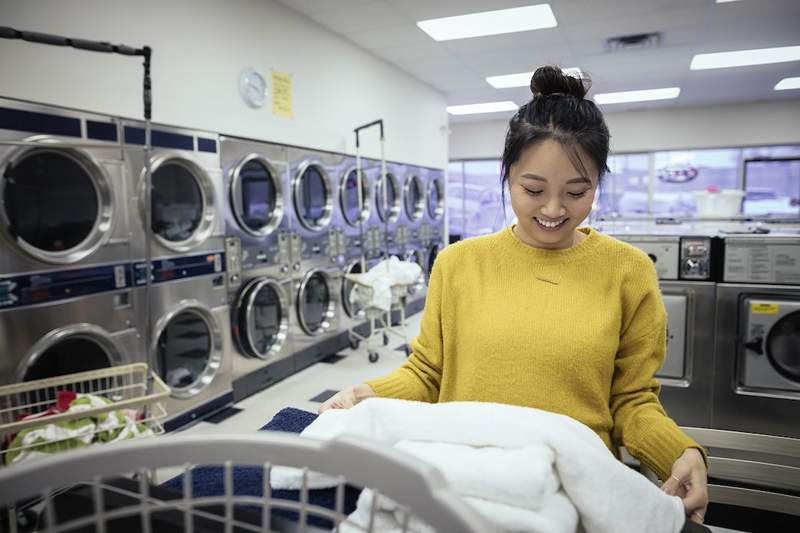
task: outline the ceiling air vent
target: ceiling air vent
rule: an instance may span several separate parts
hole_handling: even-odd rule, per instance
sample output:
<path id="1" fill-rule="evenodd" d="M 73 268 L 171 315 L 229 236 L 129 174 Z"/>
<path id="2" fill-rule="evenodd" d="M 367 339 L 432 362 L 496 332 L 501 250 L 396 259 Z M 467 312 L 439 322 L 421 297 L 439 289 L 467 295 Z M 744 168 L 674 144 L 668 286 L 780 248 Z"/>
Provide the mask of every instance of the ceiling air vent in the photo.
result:
<path id="1" fill-rule="evenodd" d="M 646 33 L 621 36 L 610 38 L 606 40 L 606 47 L 608 51 L 618 51 L 635 49 L 652 48 L 659 46 L 661 39 L 661 34 L 656 31 L 651 33 Z"/>

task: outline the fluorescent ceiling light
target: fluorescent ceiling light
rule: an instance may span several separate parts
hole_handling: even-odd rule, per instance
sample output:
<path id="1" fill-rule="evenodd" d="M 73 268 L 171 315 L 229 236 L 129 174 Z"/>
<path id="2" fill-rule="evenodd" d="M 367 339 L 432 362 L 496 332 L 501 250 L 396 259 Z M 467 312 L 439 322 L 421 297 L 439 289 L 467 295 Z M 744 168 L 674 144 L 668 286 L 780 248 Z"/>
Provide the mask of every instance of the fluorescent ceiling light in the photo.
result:
<path id="1" fill-rule="evenodd" d="M 495 88 L 501 88 L 522 87 L 529 86 L 533 75 L 532 71 L 512 74 L 486 77 L 486 81 Z M 564 74 L 578 78 L 582 78 L 584 73 L 578 68 L 566 68 L 561 70 Z"/>
<path id="2" fill-rule="evenodd" d="M 517 32 L 556 27 L 557 22 L 549 4 L 541 4 L 515 8 L 482 12 L 456 16 L 418 21 L 416 25 L 435 40 L 441 41 Z"/>
<path id="3" fill-rule="evenodd" d="M 791 78 L 785 78 L 783 79 L 775 85 L 774 90 L 781 90 L 800 89 L 800 77 L 793 77 Z"/>
<path id="4" fill-rule="evenodd" d="M 776 63 L 800 60 L 800 46 L 786 46 L 788 47 L 767 48 L 703 54 L 696 54 L 691 61 L 690 69 L 695 70 L 723 68 Z"/>
<path id="5" fill-rule="evenodd" d="M 740 0 L 716 0 L 716 3 L 727 3 L 739 1 Z"/>
<path id="6" fill-rule="evenodd" d="M 645 90 L 617 92 L 596 94 L 593 99 L 597 104 L 610 104 L 657 100 L 676 98 L 680 93 L 680 87 L 672 87 L 668 88 L 664 88 Z"/>
<path id="7" fill-rule="evenodd" d="M 473 104 L 449 106 L 447 108 L 447 113 L 454 115 L 460 115 L 486 113 L 505 111 L 515 111 L 519 108 L 513 101 L 500 101 L 498 102 L 493 102 Z"/>

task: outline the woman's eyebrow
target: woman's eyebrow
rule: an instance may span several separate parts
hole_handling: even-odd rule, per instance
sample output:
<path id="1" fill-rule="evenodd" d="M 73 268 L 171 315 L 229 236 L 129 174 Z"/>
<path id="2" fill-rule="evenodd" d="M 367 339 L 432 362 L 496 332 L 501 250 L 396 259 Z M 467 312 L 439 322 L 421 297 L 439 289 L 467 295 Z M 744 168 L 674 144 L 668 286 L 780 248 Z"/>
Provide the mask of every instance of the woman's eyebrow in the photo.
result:
<path id="1" fill-rule="evenodd" d="M 591 180 L 588 177 L 582 176 L 574 178 L 567 181 L 566 184 L 578 183 L 582 183 L 584 182 L 590 185 L 592 184 Z M 525 173 L 520 176 L 521 178 L 525 178 L 540 181 L 547 182 L 548 180 L 540 175 L 529 173 Z"/>

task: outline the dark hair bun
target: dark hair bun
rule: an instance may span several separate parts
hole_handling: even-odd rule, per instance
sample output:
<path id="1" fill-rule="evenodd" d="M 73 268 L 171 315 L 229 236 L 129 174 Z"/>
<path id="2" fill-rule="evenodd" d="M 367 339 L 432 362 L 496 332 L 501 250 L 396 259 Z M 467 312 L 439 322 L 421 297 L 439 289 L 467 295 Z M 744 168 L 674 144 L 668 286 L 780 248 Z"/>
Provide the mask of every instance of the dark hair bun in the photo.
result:
<path id="1" fill-rule="evenodd" d="M 585 78 L 578 78 L 564 74 L 560 68 L 555 66 L 543 66 L 536 69 L 531 79 L 530 88 L 534 97 L 539 96 L 561 95 L 572 96 L 579 100 L 583 99 L 591 86 L 590 80 Z"/>

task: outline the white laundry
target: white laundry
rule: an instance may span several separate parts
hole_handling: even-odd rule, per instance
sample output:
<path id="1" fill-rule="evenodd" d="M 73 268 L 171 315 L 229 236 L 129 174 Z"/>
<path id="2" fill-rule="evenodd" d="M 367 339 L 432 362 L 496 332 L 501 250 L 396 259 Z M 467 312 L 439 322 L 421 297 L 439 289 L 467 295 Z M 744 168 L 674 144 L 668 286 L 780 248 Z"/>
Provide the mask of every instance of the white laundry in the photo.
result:
<path id="1" fill-rule="evenodd" d="M 456 493 L 504 531 L 557 532 L 575 531 L 579 523 L 587 533 L 678 533 L 684 524 L 683 505 L 679 498 L 667 495 L 646 479 L 617 460 L 593 431 L 569 417 L 531 408 L 476 402 L 454 402 L 435 404 L 372 397 L 349 410 L 327 410 L 301 433 L 304 437 L 327 440 L 346 435 L 397 447 L 438 468 Z M 296 488 L 300 486 L 300 472 L 293 469 L 275 468 L 271 481 L 274 488 Z M 309 486 L 315 488 L 335 486 L 336 480 L 317 474 L 309 479 Z M 388 523 L 381 531 L 392 531 L 392 524 L 402 528 L 382 502 L 381 524 Z M 357 509 L 351 516 L 356 521 L 370 514 L 369 507 Z M 546 465 L 548 461 L 557 479 L 556 491 Z M 541 477 L 523 471 L 522 464 L 537 471 Z M 522 463 L 501 457 L 506 450 Z M 496 466 L 474 463 L 478 460 L 497 461 Z M 433 445 L 445 443 L 449 448 Z"/>
<path id="2" fill-rule="evenodd" d="M 380 262 L 371 268 L 368 272 L 361 274 L 347 274 L 346 279 L 356 282 L 348 297 L 351 303 L 360 305 L 364 307 L 376 307 L 388 312 L 391 308 L 392 295 L 391 290 L 392 285 L 410 285 L 418 281 L 422 273 L 421 267 L 415 262 L 400 261 L 397 257 L 392 256 L 388 259 Z M 371 291 L 363 289 L 367 286 Z"/>

